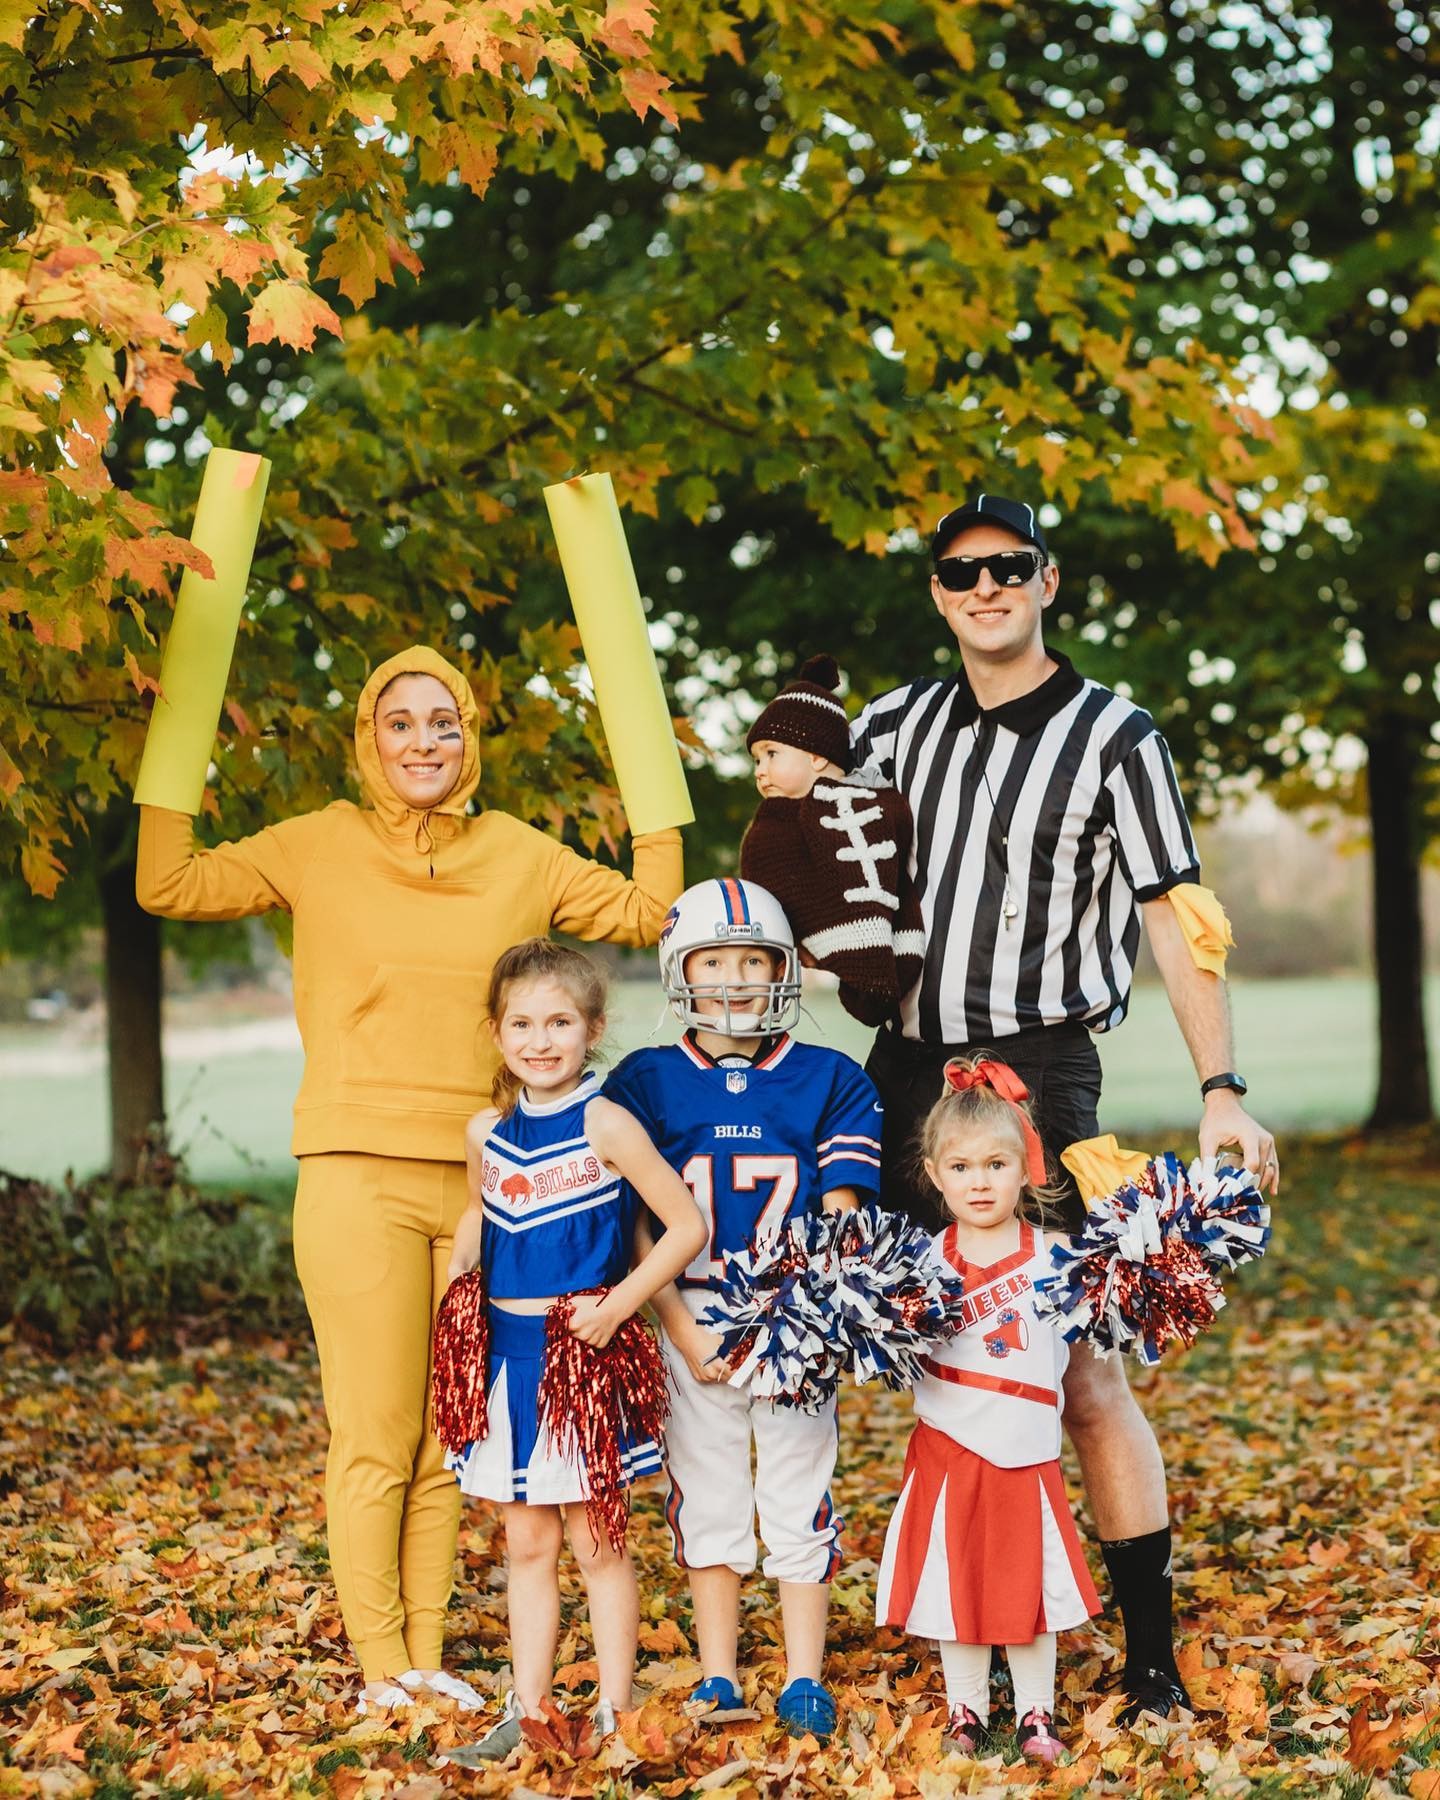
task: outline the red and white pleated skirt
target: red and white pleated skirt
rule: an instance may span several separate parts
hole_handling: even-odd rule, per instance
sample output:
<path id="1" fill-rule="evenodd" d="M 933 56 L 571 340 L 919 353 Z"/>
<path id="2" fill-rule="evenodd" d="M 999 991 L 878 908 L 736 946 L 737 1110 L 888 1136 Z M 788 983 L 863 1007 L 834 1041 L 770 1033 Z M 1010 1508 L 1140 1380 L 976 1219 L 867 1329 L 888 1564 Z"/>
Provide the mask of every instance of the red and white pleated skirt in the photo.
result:
<path id="1" fill-rule="evenodd" d="M 1064 1490 L 1059 1461 L 1017 1468 L 999 1468 L 924 1422 L 916 1424 L 908 1448 L 901 1493 L 888 1528 L 877 1589 L 877 1621 L 920 1637 L 976 1644 L 1026 1643 L 1044 1633 L 1073 1628 L 1101 1609 Z"/>

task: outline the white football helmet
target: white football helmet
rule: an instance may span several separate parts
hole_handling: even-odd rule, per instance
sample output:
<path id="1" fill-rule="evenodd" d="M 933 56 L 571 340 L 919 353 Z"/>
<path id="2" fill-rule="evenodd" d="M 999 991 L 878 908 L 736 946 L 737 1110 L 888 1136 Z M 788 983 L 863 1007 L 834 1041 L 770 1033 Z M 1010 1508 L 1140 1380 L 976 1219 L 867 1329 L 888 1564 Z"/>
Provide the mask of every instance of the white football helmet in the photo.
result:
<path id="1" fill-rule="evenodd" d="M 798 1019 L 801 999 L 801 971 L 792 929 L 776 897 L 757 884 L 732 878 L 706 880 L 688 888 L 671 908 L 662 927 L 659 948 L 662 987 L 676 1016 L 687 1026 L 708 1029 L 736 1038 L 768 1036 L 790 1029 Z M 736 944 L 766 948 L 780 958 L 781 968 L 772 982 L 740 985 L 692 983 L 685 979 L 685 959 L 694 951 L 712 946 Z M 696 1003 L 701 1000 L 720 1000 L 721 1011 L 699 1012 Z"/>

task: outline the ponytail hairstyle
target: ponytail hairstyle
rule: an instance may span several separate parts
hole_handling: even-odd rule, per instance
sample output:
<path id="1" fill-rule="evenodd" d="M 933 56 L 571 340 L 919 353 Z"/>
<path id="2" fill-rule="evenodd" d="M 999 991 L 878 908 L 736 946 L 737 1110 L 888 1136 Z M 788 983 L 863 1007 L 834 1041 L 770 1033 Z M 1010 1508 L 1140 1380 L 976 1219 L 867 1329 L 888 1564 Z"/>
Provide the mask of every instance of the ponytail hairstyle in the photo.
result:
<path id="1" fill-rule="evenodd" d="M 1020 1152 L 1025 1171 L 1020 1207 L 1021 1215 L 1042 1226 L 1068 1191 L 1063 1183 L 1051 1180 L 1044 1148 L 1036 1126 L 1027 1088 L 1011 1067 L 989 1056 L 951 1058 L 944 1066 L 944 1088 L 926 1116 L 919 1132 L 916 1175 L 918 1181 L 931 1181 L 923 1164 L 937 1161 L 940 1148 L 952 1134 L 990 1128 L 1009 1134 Z"/>
<path id="2" fill-rule="evenodd" d="M 508 991 L 518 983 L 537 980 L 554 980 L 564 988 L 580 1015 L 590 1029 L 605 1018 L 607 986 L 603 972 L 581 952 L 536 935 L 506 949 L 493 965 L 486 1005 L 492 1029 L 497 1030 L 504 1014 Z M 501 1059 L 492 1081 L 491 1100 L 503 1118 L 514 1112 L 523 1083 Z M 596 1059 L 598 1043 L 586 1051 L 586 1066 Z"/>

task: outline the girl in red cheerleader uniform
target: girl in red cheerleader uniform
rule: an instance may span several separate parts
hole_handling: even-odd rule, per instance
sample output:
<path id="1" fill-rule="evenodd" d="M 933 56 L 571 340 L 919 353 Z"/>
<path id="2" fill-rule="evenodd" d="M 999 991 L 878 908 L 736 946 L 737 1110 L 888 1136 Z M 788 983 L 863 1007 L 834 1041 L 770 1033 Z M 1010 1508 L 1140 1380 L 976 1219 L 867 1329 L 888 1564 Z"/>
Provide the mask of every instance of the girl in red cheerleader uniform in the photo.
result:
<path id="1" fill-rule="evenodd" d="M 917 1420 L 907 1452 L 902 1489 L 887 1531 L 877 1593 L 878 1621 L 939 1642 L 950 1714 L 945 1748 L 973 1755 L 988 1727 L 991 1646 L 1006 1647 L 1015 1694 L 1018 1741 L 1026 1758 L 1049 1765 L 1064 1753 L 1054 1728 L 1056 1632 L 1079 1625 L 1100 1609 L 1065 1494 L 1059 1462 L 1061 1382 L 1069 1351 L 1061 1336 L 1032 1311 L 1031 1283 L 1050 1267 L 1043 1234 L 1031 1218 L 1046 1197 L 1046 1167 L 1024 1086 L 1007 1064 L 968 1057 L 945 1065 L 946 1086 L 921 1130 L 923 1163 L 951 1221 L 933 1240 L 933 1252 L 964 1276 L 964 1328 L 926 1360 L 926 1374 L 914 1391 Z"/>

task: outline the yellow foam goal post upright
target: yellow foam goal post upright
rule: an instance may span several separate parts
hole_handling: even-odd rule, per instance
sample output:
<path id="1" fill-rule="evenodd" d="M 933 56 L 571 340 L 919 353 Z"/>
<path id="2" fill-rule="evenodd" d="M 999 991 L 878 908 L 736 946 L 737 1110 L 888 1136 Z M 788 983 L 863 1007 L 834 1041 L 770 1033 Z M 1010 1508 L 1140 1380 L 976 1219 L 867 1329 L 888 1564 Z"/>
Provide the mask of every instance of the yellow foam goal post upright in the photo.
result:
<path id="1" fill-rule="evenodd" d="M 208 453 L 190 540 L 209 556 L 215 574 L 208 580 L 189 568 L 183 574 L 161 665 L 160 687 L 149 726 L 134 797 L 136 802 L 194 815 L 200 811 L 250 573 L 271 466 L 265 457 L 216 447 Z"/>
<path id="2" fill-rule="evenodd" d="M 650 641 L 645 614 L 610 475 L 601 473 L 581 476 L 545 488 L 544 495 L 622 799 L 633 836 L 690 823 L 695 819 L 674 730 Z"/>

